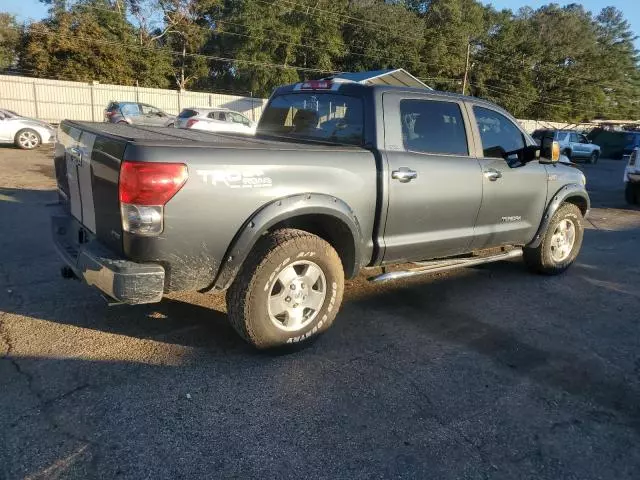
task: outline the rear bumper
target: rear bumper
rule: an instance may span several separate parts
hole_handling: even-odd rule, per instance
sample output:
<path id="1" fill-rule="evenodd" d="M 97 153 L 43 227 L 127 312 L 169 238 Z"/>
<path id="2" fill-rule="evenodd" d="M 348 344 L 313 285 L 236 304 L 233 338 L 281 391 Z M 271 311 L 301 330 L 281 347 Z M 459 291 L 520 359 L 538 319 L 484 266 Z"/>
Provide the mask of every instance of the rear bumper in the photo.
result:
<path id="1" fill-rule="evenodd" d="M 87 237 L 86 243 L 79 243 L 80 236 L 86 236 L 86 232 L 72 216 L 52 216 L 52 233 L 54 245 L 57 252 L 67 266 L 71 268 L 76 276 L 118 302 L 129 304 L 139 304 L 159 302 L 162 298 L 164 289 L 165 272 L 162 266 L 154 264 L 141 264 L 129 261 L 118 256 L 94 239 Z"/>

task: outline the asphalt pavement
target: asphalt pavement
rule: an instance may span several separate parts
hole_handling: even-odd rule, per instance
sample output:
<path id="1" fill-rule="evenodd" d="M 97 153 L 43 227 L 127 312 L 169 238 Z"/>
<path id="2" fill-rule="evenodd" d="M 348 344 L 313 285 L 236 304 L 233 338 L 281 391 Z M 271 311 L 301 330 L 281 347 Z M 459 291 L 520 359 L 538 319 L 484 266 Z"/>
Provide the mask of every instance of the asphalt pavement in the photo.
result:
<path id="1" fill-rule="evenodd" d="M 594 204 L 579 261 L 562 277 L 530 275 L 519 260 L 384 285 L 368 284 L 365 274 L 348 284 L 343 307 L 332 329 L 307 349 L 286 356 L 257 353 L 244 344 L 227 323 L 223 295 L 175 294 L 158 305 L 108 307 L 98 293 L 78 282 L 62 280 L 50 240 L 49 217 L 56 199 L 50 148 L 31 153 L 0 147 L 0 447 L 0 479 L 190 478 L 333 479 L 411 478 L 422 479 L 639 479 L 640 471 L 640 211 L 624 205 L 621 161 L 604 161 L 584 167 Z"/>

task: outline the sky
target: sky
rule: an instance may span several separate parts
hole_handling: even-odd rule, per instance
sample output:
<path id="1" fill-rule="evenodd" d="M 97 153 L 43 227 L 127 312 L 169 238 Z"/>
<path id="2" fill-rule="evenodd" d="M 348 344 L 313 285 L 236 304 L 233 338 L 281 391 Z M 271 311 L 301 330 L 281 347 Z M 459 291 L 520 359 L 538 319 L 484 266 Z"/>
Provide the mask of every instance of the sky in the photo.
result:
<path id="1" fill-rule="evenodd" d="M 640 0 L 576 0 L 572 1 L 554 0 L 556 1 L 549 0 L 545 1 L 541 0 L 530 0 L 526 1 L 520 0 L 479 0 L 485 4 L 490 4 L 499 10 L 506 8 L 516 11 L 523 6 L 529 6 L 535 9 L 550 3 L 556 3 L 563 5 L 574 3 L 580 4 L 592 12 L 596 15 L 606 6 L 613 6 L 622 11 L 626 19 L 630 24 L 632 29 L 636 35 L 640 37 Z M 640 50 L 640 38 L 636 40 L 636 47 Z"/>
<path id="2" fill-rule="evenodd" d="M 640 36 L 640 0 L 583 0 L 567 1 L 557 0 L 556 3 L 564 4 L 571 3 L 579 3 L 596 14 L 605 6 L 613 6 L 624 12 L 626 18 L 630 23 L 632 28 L 636 35 Z M 20 21 L 30 20 L 38 20 L 46 16 L 48 8 L 37 0 L 0 0 L 0 11 L 7 11 L 17 16 Z M 526 5 L 536 8 L 552 2 L 548 0 L 530 0 L 526 1 L 520 0 L 481 0 L 486 4 L 491 4 L 498 9 L 508 8 L 514 10 Z M 637 48 L 640 49 L 640 38 L 636 42 Z"/>

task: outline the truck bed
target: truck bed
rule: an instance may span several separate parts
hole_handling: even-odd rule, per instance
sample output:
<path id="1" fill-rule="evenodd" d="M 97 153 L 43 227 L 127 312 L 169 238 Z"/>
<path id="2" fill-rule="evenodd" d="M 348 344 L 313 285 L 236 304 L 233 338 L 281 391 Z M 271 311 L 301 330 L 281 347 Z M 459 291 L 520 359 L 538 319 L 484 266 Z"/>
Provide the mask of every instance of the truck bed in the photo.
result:
<path id="1" fill-rule="evenodd" d="M 365 243 L 363 254 L 365 264 L 371 257 L 377 170 L 373 153 L 366 148 L 229 134 L 220 134 L 193 130 L 64 120 L 61 124 L 54 162 L 62 205 L 76 224 L 68 230 L 83 230 L 81 238 L 94 239 L 117 256 L 142 264 L 162 264 L 165 271 L 165 291 L 205 289 L 212 284 L 236 235 L 259 211 L 286 198 L 298 198 L 309 204 L 320 195 L 332 204 L 339 197 L 350 206 L 358 220 Z M 119 174 L 123 162 L 180 163 L 188 166 L 188 181 L 164 207 L 163 232 L 157 236 L 147 237 L 130 234 L 123 230 L 119 192 Z"/>
<path id="2" fill-rule="evenodd" d="M 72 127 L 101 136 L 123 141 L 149 146 L 196 146 L 201 147 L 210 146 L 218 148 L 231 148 L 281 150 L 321 150 L 325 151 L 362 150 L 362 147 L 347 145 L 335 145 L 310 141 L 302 142 L 298 140 L 293 141 L 281 140 L 260 136 L 248 136 L 239 134 L 223 133 L 216 133 L 204 131 L 163 127 L 141 126 L 100 122 L 89 122 L 64 120 L 64 123 Z"/>

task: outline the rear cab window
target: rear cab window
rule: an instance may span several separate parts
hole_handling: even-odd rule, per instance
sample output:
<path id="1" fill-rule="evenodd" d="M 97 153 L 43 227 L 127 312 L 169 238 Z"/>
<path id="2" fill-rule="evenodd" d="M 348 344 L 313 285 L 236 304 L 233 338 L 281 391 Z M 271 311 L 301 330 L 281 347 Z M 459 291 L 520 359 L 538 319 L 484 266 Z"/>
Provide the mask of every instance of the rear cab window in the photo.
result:
<path id="1" fill-rule="evenodd" d="M 363 116 L 363 100 L 359 97 L 329 93 L 305 92 L 284 94 L 274 97 L 260 119 L 259 131 L 265 134 L 290 138 L 316 140 L 342 144 L 359 145 L 363 144 L 364 121 Z"/>
<path id="2" fill-rule="evenodd" d="M 405 149 L 414 152 L 465 156 L 469 155 L 465 128 L 460 107 L 456 103 L 440 101 L 415 99 L 405 99 L 400 101 L 400 118 L 402 125 L 402 138 Z"/>

